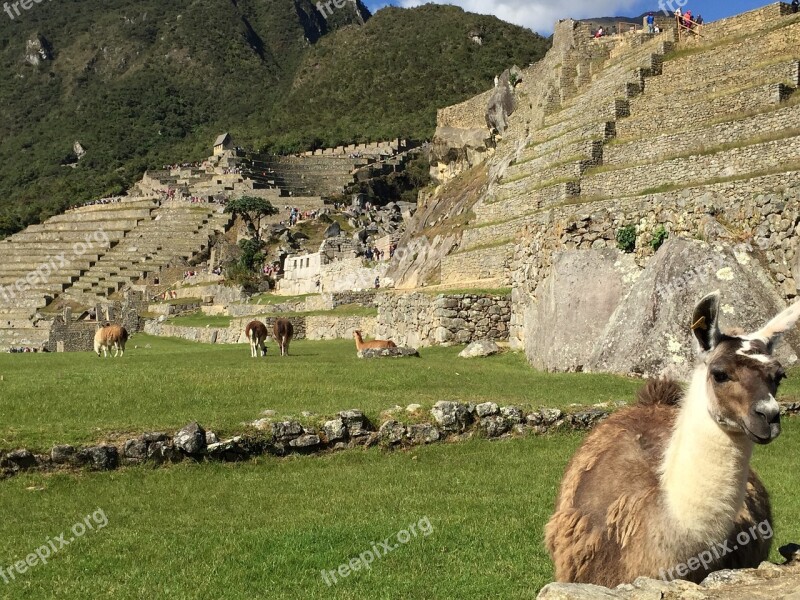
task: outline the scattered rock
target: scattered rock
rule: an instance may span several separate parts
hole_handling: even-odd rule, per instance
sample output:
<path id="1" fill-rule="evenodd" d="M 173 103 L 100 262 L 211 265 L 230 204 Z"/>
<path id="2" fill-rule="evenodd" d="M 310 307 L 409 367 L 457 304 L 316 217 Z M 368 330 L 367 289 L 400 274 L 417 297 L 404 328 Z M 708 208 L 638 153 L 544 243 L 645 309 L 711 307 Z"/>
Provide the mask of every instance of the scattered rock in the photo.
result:
<path id="1" fill-rule="evenodd" d="M 254 428 L 260 431 L 264 431 L 270 429 L 271 429 L 272 423 L 271 419 L 267 418 L 261 418 L 249 424 Z"/>
<path id="2" fill-rule="evenodd" d="M 72 445 L 56 445 L 51 450 L 51 461 L 55 464 L 68 464 L 74 461 L 76 450 Z"/>
<path id="3" fill-rule="evenodd" d="M 410 413 L 414 413 L 419 412 L 422 408 L 423 407 L 419 404 L 409 404 L 406 408 L 406 412 Z"/>
<path id="4" fill-rule="evenodd" d="M 500 408 L 500 414 L 507 420 L 514 425 L 522 423 L 523 419 L 523 413 L 521 409 L 517 407 L 513 406 L 509 406 Z"/>
<path id="5" fill-rule="evenodd" d="M 427 423 L 423 424 L 416 424 L 408 426 L 407 437 L 413 444 L 427 444 L 436 442 L 440 440 L 441 436 L 438 429 L 430 424 Z"/>
<path id="6" fill-rule="evenodd" d="M 304 434 L 288 442 L 291 448 L 306 449 L 314 448 L 320 446 L 322 442 L 319 436 L 315 434 Z"/>
<path id="7" fill-rule="evenodd" d="M 174 443 L 175 447 L 190 455 L 198 455 L 203 453 L 206 448 L 206 434 L 204 429 L 196 422 L 192 422 L 180 430 L 174 437 Z"/>
<path id="8" fill-rule="evenodd" d="M 185 456 L 167 441 L 156 441 L 149 444 L 147 454 L 148 458 L 158 464 L 166 463 L 167 462 L 174 463 L 181 462 Z"/>
<path id="9" fill-rule="evenodd" d="M 347 435 L 347 430 L 343 419 L 340 418 L 328 421 L 323 426 L 323 430 L 328 441 L 328 443 L 332 444 L 346 439 Z"/>
<path id="10" fill-rule="evenodd" d="M 33 453 L 26 449 L 19 449 L 6 454 L 3 458 L 1 467 L 9 468 L 14 471 L 25 470 L 33 468 L 37 466 L 37 460 Z"/>
<path id="11" fill-rule="evenodd" d="M 475 411 L 479 418 L 485 417 L 499 414 L 499 408 L 497 404 L 492 402 L 487 402 L 479 404 L 475 407 Z"/>
<path id="12" fill-rule="evenodd" d="M 366 349 L 358 352 L 358 357 L 362 359 L 387 358 L 419 357 L 419 353 L 416 349 L 403 347 L 398 347 L 394 348 Z"/>
<path id="13" fill-rule="evenodd" d="M 470 343 L 459 355 L 460 358 L 476 358 L 492 356 L 500 352 L 500 347 L 493 340 L 481 340 Z"/>
<path id="14" fill-rule="evenodd" d="M 464 431 L 471 420 L 471 416 L 466 405 L 457 402 L 445 401 L 438 401 L 431 412 L 437 424 L 444 432 L 460 433 Z"/>
<path id="15" fill-rule="evenodd" d="M 295 421 L 286 421 L 282 422 L 277 422 L 272 424 L 272 435 L 273 441 L 277 444 L 287 444 L 292 440 L 304 434 L 304 430 L 301 424 Z"/>
<path id="16" fill-rule="evenodd" d="M 118 467 L 119 463 L 119 455 L 116 447 L 109 445 L 101 445 L 99 446 L 84 448 L 78 451 L 76 455 L 76 462 L 81 465 L 84 465 L 96 470 L 112 470 Z"/>
<path id="17" fill-rule="evenodd" d="M 354 438 L 367 435 L 373 431 L 373 427 L 365 416 L 362 411 L 353 409 L 339 413 L 339 416 L 346 426 L 348 434 L 351 438 Z"/>
<path id="18" fill-rule="evenodd" d="M 141 461 L 146 459 L 148 454 L 148 444 L 140 439 L 130 439 L 125 442 L 122 454 L 123 458 L 133 461 Z"/>
<path id="19" fill-rule="evenodd" d="M 379 429 L 378 433 L 381 441 L 385 444 L 389 444 L 390 445 L 402 442 L 406 434 L 406 427 L 401 423 L 395 420 L 388 420 Z"/>
<path id="20" fill-rule="evenodd" d="M 559 409 L 547 408 L 543 408 L 540 412 L 542 419 L 542 423 L 549 426 L 554 424 L 563 418 L 563 412 Z"/>
<path id="21" fill-rule="evenodd" d="M 489 438 L 498 437 L 509 432 L 511 427 L 510 423 L 503 416 L 488 416 L 480 419 L 480 426 Z"/>
<path id="22" fill-rule="evenodd" d="M 163 432 L 146 432 L 141 435 L 141 440 L 147 443 L 166 441 L 170 439 L 170 437 L 167 433 Z"/>
<path id="23" fill-rule="evenodd" d="M 213 432 L 209 431 L 206 431 L 206 446 L 220 442 L 219 441 L 218 436 Z"/>

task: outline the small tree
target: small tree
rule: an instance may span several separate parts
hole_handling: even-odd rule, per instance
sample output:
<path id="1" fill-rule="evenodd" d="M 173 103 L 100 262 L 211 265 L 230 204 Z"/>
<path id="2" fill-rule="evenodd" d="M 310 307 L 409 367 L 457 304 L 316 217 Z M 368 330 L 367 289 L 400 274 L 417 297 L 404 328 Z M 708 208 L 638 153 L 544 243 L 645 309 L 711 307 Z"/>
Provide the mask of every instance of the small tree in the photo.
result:
<path id="1" fill-rule="evenodd" d="M 260 230 L 262 221 L 267 217 L 277 214 L 278 210 L 267 200 L 248 196 L 244 196 L 238 199 L 230 201 L 225 208 L 225 213 L 230 213 L 241 218 L 245 223 L 254 241 L 260 244 L 261 240 Z"/>

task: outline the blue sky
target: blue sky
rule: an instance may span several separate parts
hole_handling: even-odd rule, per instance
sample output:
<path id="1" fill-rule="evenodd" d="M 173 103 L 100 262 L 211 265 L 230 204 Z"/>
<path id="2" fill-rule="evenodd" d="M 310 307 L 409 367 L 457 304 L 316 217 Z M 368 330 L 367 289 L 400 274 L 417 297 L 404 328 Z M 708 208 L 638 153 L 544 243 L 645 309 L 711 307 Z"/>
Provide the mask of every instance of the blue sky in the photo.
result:
<path id="1" fill-rule="evenodd" d="M 438 0 L 437 4 L 454 4 L 472 12 L 493 14 L 504 20 L 528 27 L 545 35 L 549 35 L 556 20 L 569 17 L 582 18 L 609 16 L 635 16 L 649 10 L 658 10 L 658 0 L 652 1 L 630 0 L 573 0 L 569 2 L 548 0 Z M 769 3 L 763 0 L 660 0 L 668 6 L 672 3 L 679 2 L 696 14 L 702 14 L 707 22 L 761 7 Z M 367 6 L 374 12 L 378 9 L 389 4 L 400 6 L 414 6 L 426 3 L 431 0 L 366 0 Z M 673 3 L 673 9 L 680 5 Z"/>

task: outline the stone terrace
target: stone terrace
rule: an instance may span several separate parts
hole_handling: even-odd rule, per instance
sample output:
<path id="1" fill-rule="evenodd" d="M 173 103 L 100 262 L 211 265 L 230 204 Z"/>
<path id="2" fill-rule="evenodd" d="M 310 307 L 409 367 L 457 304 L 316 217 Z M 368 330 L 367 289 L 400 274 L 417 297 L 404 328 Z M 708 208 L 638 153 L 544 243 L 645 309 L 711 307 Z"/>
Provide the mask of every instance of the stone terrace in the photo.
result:
<path id="1" fill-rule="evenodd" d="M 37 312 L 72 285 L 113 246 L 149 218 L 156 205 L 151 198 L 137 201 L 89 206 L 54 217 L 39 225 L 32 226 L 0 243 L 0 348 L 12 345 L 38 346 L 47 339 L 47 328 L 43 325 L 37 328 Z"/>
<path id="2" fill-rule="evenodd" d="M 216 205 L 173 202 L 161 206 L 152 198 L 137 198 L 115 203 L 89 206 L 70 211 L 27 229 L 0 242 L 0 349 L 15 346 L 39 347 L 48 339 L 50 322 L 39 312 L 59 296 L 89 305 L 129 284 L 159 270 L 174 260 L 188 260 L 208 247 L 210 236 L 216 231 L 225 230 L 231 217 L 220 212 L 222 207 Z"/>
<path id="3" fill-rule="evenodd" d="M 221 207 L 207 204 L 194 204 L 182 202 L 167 202 L 152 212 L 152 218 L 144 222 L 104 255 L 74 282 L 67 295 L 73 297 L 88 296 L 103 297 L 113 293 L 125 286 L 157 273 L 177 259 L 187 261 L 209 247 L 211 236 L 216 232 L 225 230 L 231 219 L 230 215 L 220 212 Z"/>
<path id="4" fill-rule="evenodd" d="M 702 188 L 720 181 L 773 181 L 767 175 L 795 172 L 800 166 L 800 60 L 800 16 L 791 14 L 787 4 L 775 4 L 704 27 L 703 36 L 678 43 L 672 29 L 657 36 L 642 34 L 618 37 L 595 47 L 576 38 L 584 34 L 577 23 L 570 32 L 562 23 L 557 26 L 554 47 L 559 47 L 558 37 L 573 36 L 572 46 L 551 69 L 565 69 L 566 57 L 577 65 L 563 90 L 534 90 L 549 101 L 543 112 L 530 101 L 510 117 L 513 130 L 498 146 L 498 156 L 507 155 L 507 160 L 496 160 L 491 190 L 474 207 L 476 218 L 463 235 L 460 250 L 442 261 L 442 283 L 463 281 L 467 264 L 472 280 L 476 272 L 510 284 L 511 253 L 522 235 L 531 228 L 555 227 L 553 209 L 580 205 L 579 212 L 591 214 L 595 202 L 625 198 L 640 206 L 639 198 L 657 203 L 669 200 L 658 193 Z M 772 191 L 781 194 L 783 187 L 772 190 L 754 185 L 735 186 L 740 196 L 724 200 L 732 205 Z M 579 247 L 616 246 L 613 236 L 582 243 Z M 646 214 L 627 214 L 629 222 L 638 223 Z M 559 231 L 552 231 L 553 243 L 559 245 Z M 648 240 L 652 232 L 641 230 L 639 236 Z"/>
<path id="5" fill-rule="evenodd" d="M 357 169 L 367 166 L 372 160 L 365 158 L 352 158 L 340 155 L 330 155 L 328 156 L 254 156 L 251 161 L 250 170 L 256 176 L 267 179 L 269 183 L 294 196 L 328 196 L 340 194 L 346 186 L 354 182 L 354 173 Z"/>

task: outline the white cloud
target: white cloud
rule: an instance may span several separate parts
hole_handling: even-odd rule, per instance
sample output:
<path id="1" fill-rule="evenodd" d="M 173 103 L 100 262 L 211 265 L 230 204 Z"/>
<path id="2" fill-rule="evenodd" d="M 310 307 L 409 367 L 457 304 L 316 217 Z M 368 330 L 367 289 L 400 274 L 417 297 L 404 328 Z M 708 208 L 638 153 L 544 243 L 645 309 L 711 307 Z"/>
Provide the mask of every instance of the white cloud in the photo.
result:
<path id="1" fill-rule="evenodd" d="M 570 2 L 535 0 L 448 0 L 434 2 L 440 4 L 451 4 L 459 6 L 470 12 L 494 15 L 505 21 L 530 28 L 536 32 L 551 33 L 556 20 L 567 18 L 581 18 L 628 15 L 638 0 L 574 0 Z M 431 0 L 400 0 L 399 5 L 405 7 L 421 6 Z"/>

